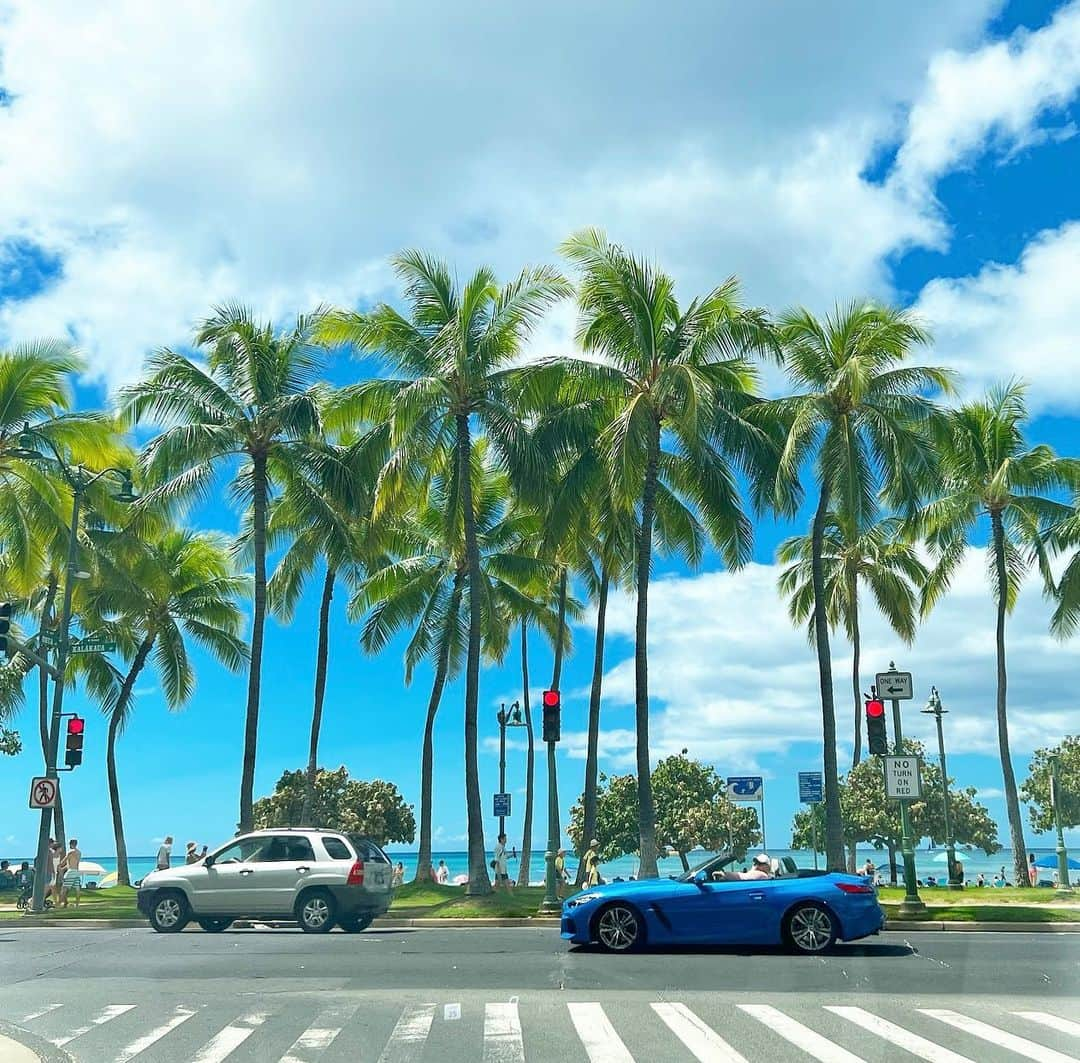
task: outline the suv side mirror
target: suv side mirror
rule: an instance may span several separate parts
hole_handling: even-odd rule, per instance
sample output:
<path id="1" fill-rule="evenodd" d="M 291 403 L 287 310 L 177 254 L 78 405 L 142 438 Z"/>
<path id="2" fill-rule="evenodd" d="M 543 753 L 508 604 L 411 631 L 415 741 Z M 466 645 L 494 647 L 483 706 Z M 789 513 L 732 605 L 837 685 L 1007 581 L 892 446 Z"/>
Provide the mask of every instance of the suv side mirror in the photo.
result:
<path id="1" fill-rule="evenodd" d="M 215 862 L 215 858 L 211 853 L 204 858 L 203 862 L 205 867 L 209 868 L 213 866 Z"/>

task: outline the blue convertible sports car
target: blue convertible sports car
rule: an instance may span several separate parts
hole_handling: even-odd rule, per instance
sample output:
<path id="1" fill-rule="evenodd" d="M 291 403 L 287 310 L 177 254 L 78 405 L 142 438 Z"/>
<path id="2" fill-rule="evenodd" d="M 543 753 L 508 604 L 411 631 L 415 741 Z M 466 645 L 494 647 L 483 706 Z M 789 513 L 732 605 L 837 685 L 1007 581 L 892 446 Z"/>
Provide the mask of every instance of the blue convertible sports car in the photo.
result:
<path id="1" fill-rule="evenodd" d="M 821 953 L 839 940 L 850 941 L 878 933 L 886 921 L 874 887 L 864 876 L 797 869 L 792 860 L 772 861 L 772 879 L 726 880 L 724 868 L 735 861 L 734 853 L 724 852 L 677 878 L 615 882 L 588 889 L 565 900 L 562 911 L 561 936 L 579 945 L 596 942 L 609 951 L 625 952 L 648 945 L 730 944 L 763 945 L 784 944 L 802 953 Z"/>

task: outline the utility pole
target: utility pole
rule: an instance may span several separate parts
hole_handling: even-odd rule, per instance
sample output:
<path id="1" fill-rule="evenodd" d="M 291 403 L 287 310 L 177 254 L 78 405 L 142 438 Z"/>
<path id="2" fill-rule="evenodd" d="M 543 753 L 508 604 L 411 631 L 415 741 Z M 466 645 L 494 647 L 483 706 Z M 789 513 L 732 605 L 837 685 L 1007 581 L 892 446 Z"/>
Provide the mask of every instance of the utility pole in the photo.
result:
<path id="1" fill-rule="evenodd" d="M 560 835 L 556 756 L 556 745 L 561 736 L 561 698 L 559 690 L 551 689 L 543 692 L 543 739 L 547 746 L 548 808 L 548 840 L 545 855 L 545 894 L 539 909 L 542 914 L 560 913 L 562 906 L 558 893 L 555 865 Z"/>
<path id="2" fill-rule="evenodd" d="M 948 889 L 953 890 L 961 890 L 964 886 L 957 870 L 955 847 L 955 840 L 951 825 L 950 804 L 943 730 L 942 716 L 948 711 L 943 708 L 937 687 L 933 687 L 926 706 L 921 712 L 935 716 L 939 753 L 939 761 L 942 780 L 942 792 L 948 868 Z"/>

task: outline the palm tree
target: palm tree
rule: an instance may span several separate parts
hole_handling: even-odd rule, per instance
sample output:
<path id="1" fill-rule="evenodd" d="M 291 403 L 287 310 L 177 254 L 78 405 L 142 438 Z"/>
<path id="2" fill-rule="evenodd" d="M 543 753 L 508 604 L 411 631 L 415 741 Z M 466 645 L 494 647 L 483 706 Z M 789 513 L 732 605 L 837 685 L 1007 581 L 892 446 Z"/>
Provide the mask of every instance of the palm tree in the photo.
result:
<path id="1" fill-rule="evenodd" d="M 852 690 L 854 713 L 854 768 L 861 760 L 862 689 L 860 679 L 861 640 L 858 585 L 865 584 L 893 631 L 910 645 L 915 636 L 919 607 L 919 590 L 924 584 L 928 573 L 913 544 L 902 537 L 902 522 L 890 517 L 860 528 L 833 510 L 827 515 L 822 548 L 822 559 L 829 626 L 833 629 L 842 624 L 853 649 Z M 789 614 L 796 624 L 808 623 L 808 641 L 814 646 L 813 536 L 805 535 L 788 538 L 778 547 L 778 562 L 787 566 L 778 577 L 779 592 L 789 599 Z"/>
<path id="2" fill-rule="evenodd" d="M 577 402 L 598 396 L 615 410 L 597 442 L 616 507 L 638 513 L 636 550 L 635 709 L 640 826 L 640 876 L 657 876 L 655 811 L 650 780 L 648 659 L 648 590 L 656 528 L 696 527 L 695 512 L 728 566 L 737 566 L 749 559 L 753 529 L 739 498 L 736 469 L 747 473 L 755 491 L 768 448 L 765 434 L 749 425 L 741 414 L 752 401 L 757 375 L 748 353 L 768 344 L 768 331 L 763 313 L 741 307 L 734 278 L 680 311 L 670 278 L 590 229 L 571 237 L 561 249 L 580 270 L 578 342 L 597 361 L 565 360 L 543 364 L 531 372 L 531 395 L 549 401 Z M 688 553 L 691 562 L 701 557 L 705 540 L 696 537 Z"/>
<path id="3" fill-rule="evenodd" d="M 828 515 L 832 507 L 858 527 L 871 521 L 882 496 L 888 505 L 910 513 L 932 487 L 933 455 L 925 427 L 937 410 L 925 393 L 950 388 L 950 376 L 945 370 L 906 364 L 913 347 L 927 342 L 927 334 L 909 313 L 870 303 L 853 303 L 820 321 L 804 308 L 788 311 L 778 323 L 787 374 L 796 394 L 762 405 L 757 415 L 783 423 L 787 429 L 776 484 L 776 504 L 781 510 L 793 511 L 801 468 L 810 461 L 818 496 L 811 531 L 811 579 L 814 607 L 814 637 L 818 660 L 824 748 L 826 857 L 828 867 L 843 870 L 844 853 L 836 745 L 836 731 L 824 552 Z"/>
<path id="4" fill-rule="evenodd" d="M 988 517 L 990 534 L 987 546 L 990 582 L 996 606 L 997 695 L 996 702 L 997 731 L 1016 880 L 1023 883 L 1027 875 L 1023 826 L 1010 751 L 1007 714 L 1006 617 L 1015 604 L 1021 583 L 1035 558 L 1049 574 L 1044 541 L 1072 512 L 1069 506 L 1047 496 L 1056 490 L 1080 491 L 1080 461 L 1060 458 L 1046 444 L 1028 448 L 1023 429 L 1027 416 L 1024 386 L 1016 382 L 992 389 L 986 398 L 950 411 L 939 426 L 935 440 L 940 454 L 941 488 L 918 516 L 918 527 L 927 537 L 935 561 L 923 593 L 923 612 L 927 612 L 942 598 L 978 524 Z M 1053 622 L 1063 632 L 1063 614 L 1059 612 Z"/>
<path id="5" fill-rule="evenodd" d="M 233 498 L 251 511 L 251 537 L 254 559 L 253 614 L 238 823 L 242 831 L 251 829 L 267 587 L 266 559 L 268 510 L 272 492 L 304 443 L 319 433 L 320 423 L 318 393 L 312 384 L 322 353 L 311 341 L 317 316 L 300 316 L 293 327 L 278 334 L 270 323 L 257 323 L 247 308 L 224 305 L 200 327 L 193 341 L 206 357 L 205 365 L 166 348 L 148 359 L 149 376 L 122 393 L 123 409 L 135 424 L 146 417 L 167 426 L 145 446 L 142 462 L 147 481 L 160 485 L 146 495 L 146 506 L 204 496 L 211 490 L 218 468 L 240 456 L 243 460 L 230 485 Z"/>
<path id="6" fill-rule="evenodd" d="M 195 643 L 234 672 L 246 662 L 249 650 L 240 636 L 244 618 L 236 599 L 248 592 L 248 580 L 234 573 L 228 541 L 214 533 L 171 529 L 147 544 L 121 534 L 98 550 L 98 579 L 82 597 L 82 622 L 96 633 L 117 643 L 128 664 L 121 674 L 100 655 L 74 657 L 75 666 L 88 669 L 88 684 L 109 717 L 106 768 L 116 848 L 118 884 L 130 885 L 115 753 L 117 738 L 129 723 L 135 703 L 135 684 L 149 662 L 157 670 L 168 707 L 175 710 L 183 707 L 195 690 L 195 672 L 188 653 L 188 643 Z"/>
<path id="7" fill-rule="evenodd" d="M 492 271 L 481 267 L 460 290 L 445 265 L 415 250 L 396 256 L 394 266 L 404 283 L 410 318 L 385 303 L 367 314 L 344 312 L 333 315 L 319 331 L 324 342 L 352 344 L 359 351 L 383 354 L 400 375 L 397 379 L 372 380 L 351 389 L 356 415 L 373 423 L 389 422 L 392 456 L 379 480 L 375 513 L 388 509 L 408 485 L 425 481 L 449 459 L 459 466 L 460 497 L 453 498 L 451 510 L 461 512 L 467 573 L 469 631 L 465 667 L 465 763 L 469 864 L 469 894 L 489 893 L 491 888 L 486 862 L 478 771 L 477 722 L 483 610 L 481 557 L 471 477 L 465 473 L 471 460 L 474 425 L 483 429 L 495 449 L 521 479 L 540 477 L 542 461 L 529 452 L 528 435 L 509 401 L 506 370 L 549 303 L 570 294 L 567 282 L 549 268 L 525 269 L 517 279 L 499 289 Z"/>

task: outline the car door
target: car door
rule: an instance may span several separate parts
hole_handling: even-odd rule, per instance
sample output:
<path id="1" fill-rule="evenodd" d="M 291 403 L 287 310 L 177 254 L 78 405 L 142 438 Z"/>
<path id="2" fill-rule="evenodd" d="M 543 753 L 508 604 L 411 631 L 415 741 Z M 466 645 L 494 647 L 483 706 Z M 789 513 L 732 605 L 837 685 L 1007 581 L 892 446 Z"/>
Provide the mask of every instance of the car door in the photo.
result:
<path id="1" fill-rule="evenodd" d="M 292 913 L 295 899 L 306 877 L 314 870 L 315 856 L 310 841 L 303 835 L 283 835 L 269 836 L 267 843 L 257 856 L 254 865 L 255 873 L 252 878 L 254 914 L 287 915 Z"/>
<path id="2" fill-rule="evenodd" d="M 264 841 L 263 837 L 248 837 L 238 839 L 213 854 L 208 866 L 203 865 L 191 881 L 192 909 L 198 914 L 245 914 L 251 910 L 249 906 L 251 889 L 250 881 L 255 873 L 252 859 L 262 848 Z"/>

